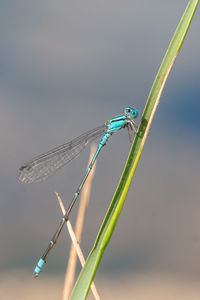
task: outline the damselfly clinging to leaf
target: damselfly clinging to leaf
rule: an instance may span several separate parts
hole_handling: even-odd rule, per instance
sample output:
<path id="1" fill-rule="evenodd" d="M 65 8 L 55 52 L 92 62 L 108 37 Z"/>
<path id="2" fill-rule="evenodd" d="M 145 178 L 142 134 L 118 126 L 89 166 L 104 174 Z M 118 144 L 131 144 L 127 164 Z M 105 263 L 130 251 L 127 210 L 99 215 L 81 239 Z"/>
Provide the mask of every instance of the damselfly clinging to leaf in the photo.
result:
<path id="1" fill-rule="evenodd" d="M 40 259 L 34 271 L 35 278 L 38 276 L 44 263 L 45 262 L 50 251 L 53 247 L 57 240 L 64 225 L 68 218 L 70 212 L 76 201 L 87 178 L 96 160 L 99 153 L 103 146 L 105 146 L 107 141 L 112 134 L 118 131 L 123 128 L 131 129 L 136 135 L 137 130 L 137 126 L 133 120 L 138 117 L 138 110 L 129 106 L 124 109 L 124 114 L 109 120 L 105 124 L 87 132 L 69 142 L 64 144 L 49 151 L 34 158 L 20 167 L 17 177 L 21 182 L 36 182 L 44 179 L 55 172 L 59 169 L 65 165 L 79 154 L 89 143 L 102 136 L 101 140 L 95 153 L 93 158 L 90 163 L 85 175 L 82 180 L 78 188 L 75 193 L 66 213 L 61 220 L 58 228 L 52 238 L 46 250 Z"/>

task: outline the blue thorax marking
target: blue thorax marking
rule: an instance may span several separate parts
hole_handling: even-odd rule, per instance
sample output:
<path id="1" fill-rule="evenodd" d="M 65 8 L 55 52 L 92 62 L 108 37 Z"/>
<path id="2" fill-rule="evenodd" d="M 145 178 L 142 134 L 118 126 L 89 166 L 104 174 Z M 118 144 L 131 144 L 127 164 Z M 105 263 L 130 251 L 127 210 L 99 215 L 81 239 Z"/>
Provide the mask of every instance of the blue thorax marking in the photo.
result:
<path id="1" fill-rule="evenodd" d="M 123 115 L 121 116 L 119 116 L 110 120 L 105 123 L 105 131 L 104 136 L 103 136 L 99 145 L 100 150 L 101 148 L 101 147 L 105 145 L 109 137 L 114 133 L 122 128 L 124 128 L 127 124 L 127 117 Z"/>
<path id="2" fill-rule="evenodd" d="M 106 127 L 105 132 L 108 133 L 112 134 L 113 133 L 119 130 L 127 125 L 127 117 L 123 115 L 118 117 L 117 117 L 110 120 L 105 123 Z"/>

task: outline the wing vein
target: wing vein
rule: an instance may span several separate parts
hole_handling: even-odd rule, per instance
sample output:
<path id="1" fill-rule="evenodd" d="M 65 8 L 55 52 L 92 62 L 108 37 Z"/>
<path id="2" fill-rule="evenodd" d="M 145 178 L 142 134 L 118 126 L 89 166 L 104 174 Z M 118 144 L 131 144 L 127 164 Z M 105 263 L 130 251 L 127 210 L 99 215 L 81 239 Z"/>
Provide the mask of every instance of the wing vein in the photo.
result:
<path id="1" fill-rule="evenodd" d="M 103 135 L 105 129 L 105 125 L 102 125 L 85 133 L 78 137 L 62 145 L 40 155 L 27 162 L 20 167 L 18 172 L 17 177 L 21 182 L 35 182 L 40 181 L 47 178 L 47 177 L 55 172 L 68 163 L 77 156 L 78 156 L 83 149 L 91 142 L 99 137 Z"/>

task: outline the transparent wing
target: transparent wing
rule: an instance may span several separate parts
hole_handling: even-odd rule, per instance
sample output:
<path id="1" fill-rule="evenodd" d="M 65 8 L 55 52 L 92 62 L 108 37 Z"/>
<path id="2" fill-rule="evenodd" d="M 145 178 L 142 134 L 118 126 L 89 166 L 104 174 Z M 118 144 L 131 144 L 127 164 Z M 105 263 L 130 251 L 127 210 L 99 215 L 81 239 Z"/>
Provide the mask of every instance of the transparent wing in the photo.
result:
<path id="1" fill-rule="evenodd" d="M 52 174 L 65 165 L 77 156 L 78 156 L 83 149 L 91 142 L 97 138 L 103 135 L 105 127 L 105 124 L 94 129 L 89 131 L 74 139 L 69 142 L 64 144 L 49 151 L 36 157 L 24 164 L 20 167 L 18 172 L 17 177 L 21 182 L 35 182 L 40 181 L 47 178 L 48 176 Z"/>

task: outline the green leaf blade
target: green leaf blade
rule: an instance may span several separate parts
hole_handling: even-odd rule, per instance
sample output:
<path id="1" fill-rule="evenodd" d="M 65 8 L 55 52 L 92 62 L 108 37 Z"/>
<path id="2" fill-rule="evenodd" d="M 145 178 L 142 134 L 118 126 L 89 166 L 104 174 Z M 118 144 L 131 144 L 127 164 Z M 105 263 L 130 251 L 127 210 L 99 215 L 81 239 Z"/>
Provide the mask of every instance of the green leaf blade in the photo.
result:
<path id="1" fill-rule="evenodd" d="M 92 250 L 88 257 L 85 267 L 82 270 L 80 274 L 70 298 L 72 300 L 80 300 L 85 299 L 88 293 L 90 286 L 102 257 L 103 254 L 111 237 L 126 197 L 139 160 L 156 110 L 166 81 L 171 69 L 180 50 L 188 30 L 199 1 L 197 0 L 190 0 L 175 32 L 155 79 L 152 87 L 142 116 L 140 125 L 129 154 L 127 162 L 114 196 L 103 222 Z"/>

